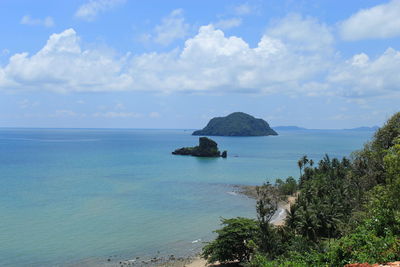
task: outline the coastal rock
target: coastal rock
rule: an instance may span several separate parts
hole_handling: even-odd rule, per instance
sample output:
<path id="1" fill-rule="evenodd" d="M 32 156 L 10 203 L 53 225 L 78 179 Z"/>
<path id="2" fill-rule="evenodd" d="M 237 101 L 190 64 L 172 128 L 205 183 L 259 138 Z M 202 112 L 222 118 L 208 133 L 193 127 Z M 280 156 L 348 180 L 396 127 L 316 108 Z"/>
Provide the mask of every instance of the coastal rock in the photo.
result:
<path id="1" fill-rule="evenodd" d="M 204 129 L 192 132 L 192 135 L 224 136 L 259 136 L 278 135 L 269 125 L 267 122 L 262 119 L 258 119 L 248 114 L 241 112 L 236 112 L 224 117 L 218 117 L 211 119 L 207 125 Z"/>
<path id="2" fill-rule="evenodd" d="M 186 147 L 178 149 L 172 152 L 172 154 L 177 155 L 188 155 L 200 157 L 220 157 L 222 153 L 218 150 L 218 146 L 216 142 L 206 137 L 200 137 L 199 140 L 199 145 L 194 147 Z M 225 150 L 224 152 L 225 158 L 227 154 Z"/>

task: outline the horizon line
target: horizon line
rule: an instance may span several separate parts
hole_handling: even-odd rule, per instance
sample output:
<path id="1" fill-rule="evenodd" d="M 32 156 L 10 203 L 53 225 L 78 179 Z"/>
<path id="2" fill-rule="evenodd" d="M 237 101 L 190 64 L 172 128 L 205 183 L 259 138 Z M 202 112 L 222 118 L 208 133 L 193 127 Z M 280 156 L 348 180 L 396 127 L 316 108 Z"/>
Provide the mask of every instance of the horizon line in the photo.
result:
<path id="1" fill-rule="evenodd" d="M 0 129 L 72 129 L 101 130 L 198 130 L 203 128 L 143 128 L 137 127 L 139 128 L 125 127 L 82 127 L 44 127 L 40 126 L 36 127 L 18 126 L 0 126 Z M 299 126 L 291 125 L 279 125 L 277 126 L 270 126 L 271 128 L 288 127 L 293 127 L 300 128 L 297 130 L 352 130 L 362 128 L 370 128 L 371 130 L 375 128 L 379 128 L 381 127 L 376 125 L 372 126 L 360 126 L 349 128 L 308 128 Z"/>

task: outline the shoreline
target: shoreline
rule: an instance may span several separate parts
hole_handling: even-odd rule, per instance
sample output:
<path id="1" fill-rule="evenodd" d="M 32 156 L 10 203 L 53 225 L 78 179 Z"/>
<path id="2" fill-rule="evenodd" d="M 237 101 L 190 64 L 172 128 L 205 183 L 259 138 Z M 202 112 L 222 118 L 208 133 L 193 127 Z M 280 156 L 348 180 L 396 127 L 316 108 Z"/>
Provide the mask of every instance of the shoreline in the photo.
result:
<path id="1" fill-rule="evenodd" d="M 140 256 L 122 259 L 121 258 L 109 257 L 102 258 L 81 260 L 78 262 L 66 264 L 65 266 L 76 267 L 87 267 L 91 266 L 112 267 L 124 267 L 128 266 L 149 267 L 190 267 L 221 266 L 218 264 L 207 264 L 206 260 L 200 257 L 201 249 L 199 247 L 197 251 L 192 251 L 193 254 L 170 255 L 157 253 L 152 256 L 149 255 L 145 256 Z M 286 217 L 286 211 L 295 200 L 297 196 L 288 196 L 287 201 L 280 201 L 278 204 L 278 208 L 271 220 L 271 224 L 278 226 L 282 226 Z M 239 185 L 230 185 L 231 191 L 223 193 L 236 195 L 256 200 L 257 196 L 256 191 L 257 186 Z"/>
<path id="2" fill-rule="evenodd" d="M 276 212 L 271 220 L 271 224 L 277 227 L 283 226 L 286 216 L 286 212 L 290 207 L 291 205 L 295 203 L 298 194 L 294 195 L 288 196 L 286 201 L 280 201 L 278 204 L 278 208 Z M 184 263 L 182 262 L 169 262 L 162 264 L 156 266 L 158 267 L 216 267 L 221 265 L 217 263 L 215 264 L 208 264 L 206 260 L 197 255 L 197 256 L 187 260 L 189 261 Z M 249 186 L 233 185 L 233 189 L 234 188 L 238 189 L 236 193 L 246 196 L 250 198 L 256 199 L 257 196 L 255 190 L 256 186 Z"/>

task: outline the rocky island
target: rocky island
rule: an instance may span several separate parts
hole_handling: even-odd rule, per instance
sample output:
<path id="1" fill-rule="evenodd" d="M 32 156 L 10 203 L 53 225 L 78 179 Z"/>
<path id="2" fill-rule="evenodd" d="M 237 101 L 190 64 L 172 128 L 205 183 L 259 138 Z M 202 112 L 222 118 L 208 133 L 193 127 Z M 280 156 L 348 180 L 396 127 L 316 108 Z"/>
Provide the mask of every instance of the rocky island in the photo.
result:
<path id="1" fill-rule="evenodd" d="M 222 153 L 218 150 L 218 146 L 216 142 L 206 137 L 200 137 L 199 140 L 199 145 L 194 147 L 184 147 L 176 150 L 172 152 L 172 154 L 177 155 L 188 155 L 200 157 L 221 157 L 226 158 L 227 156 L 227 151 L 223 151 Z"/>
<path id="2" fill-rule="evenodd" d="M 194 131 L 192 135 L 222 136 L 259 136 L 278 135 L 269 125 L 267 122 L 262 119 L 258 119 L 248 114 L 241 112 L 236 112 L 224 117 L 218 117 L 211 119 L 205 128 L 201 130 Z"/>

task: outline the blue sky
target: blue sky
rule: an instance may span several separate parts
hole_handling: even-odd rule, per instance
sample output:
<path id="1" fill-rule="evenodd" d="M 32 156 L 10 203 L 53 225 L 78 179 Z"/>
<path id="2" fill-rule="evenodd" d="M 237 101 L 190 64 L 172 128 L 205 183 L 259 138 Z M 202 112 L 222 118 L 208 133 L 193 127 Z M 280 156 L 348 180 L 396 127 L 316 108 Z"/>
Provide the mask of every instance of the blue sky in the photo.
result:
<path id="1" fill-rule="evenodd" d="M 379 125 L 400 108 L 400 0 L 383 1 L 361 0 L 344 1 L 258 0 L 241 1 L 235 0 L 202 1 L 172 0 L 75 0 L 65 1 L 43 0 L 2 0 L 0 6 L 0 127 L 167 128 L 202 128 L 212 117 L 226 115 L 235 111 L 243 111 L 266 120 L 272 125 L 296 125 L 311 128 L 344 128 Z"/>

